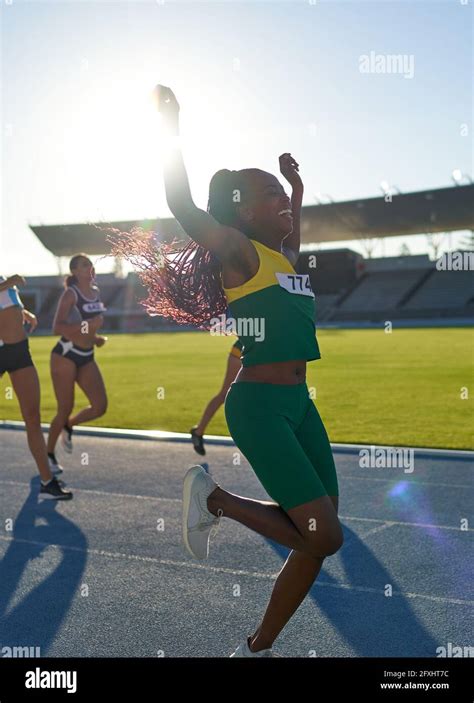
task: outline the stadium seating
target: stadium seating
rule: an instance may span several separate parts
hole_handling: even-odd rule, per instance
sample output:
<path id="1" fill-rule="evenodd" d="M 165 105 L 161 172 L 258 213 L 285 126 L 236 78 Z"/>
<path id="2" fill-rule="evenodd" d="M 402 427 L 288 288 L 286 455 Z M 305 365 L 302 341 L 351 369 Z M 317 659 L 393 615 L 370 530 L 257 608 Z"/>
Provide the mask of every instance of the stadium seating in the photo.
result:
<path id="1" fill-rule="evenodd" d="M 344 299 L 338 307 L 339 311 L 365 311 L 391 309 L 395 308 L 407 293 L 423 275 L 424 270 L 416 270 L 384 272 L 366 273 L 361 279 L 349 296 Z"/>
<path id="2" fill-rule="evenodd" d="M 404 307 L 408 309 L 428 310 L 439 309 L 464 308 L 474 296 L 474 275 L 472 271 L 438 271 L 434 268 L 431 274 L 424 284 L 407 302 Z"/>
<path id="3" fill-rule="evenodd" d="M 315 314 L 318 324 L 336 325 L 377 323 L 388 319 L 418 321 L 428 324 L 433 321 L 460 319 L 467 323 L 474 323 L 474 277 L 472 271 L 440 271 L 426 255 L 393 257 L 363 260 L 361 256 L 346 250 L 317 251 L 318 267 L 314 270 L 306 267 L 308 251 L 301 272 L 306 270 L 310 273 L 315 296 Z M 107 309 L 105 331 L 134 332 L 185 329 L 172 321 L 158 316 L 149 317 L 140 302 L 148 296 L 137 274 L 131 273 L 126 278 L 118 278 L 111 274 L 99 275 L 97 279 L 103 301 Z M 63 289 L 63 278 L 56 276 L 28 277 L 27 286 L 21 290 L 25 303 L 38 315 L 40 332 L 50 333 L 57 303 Z M 341 268 L 331 276 L 331 268 L 339 263 Z"/>

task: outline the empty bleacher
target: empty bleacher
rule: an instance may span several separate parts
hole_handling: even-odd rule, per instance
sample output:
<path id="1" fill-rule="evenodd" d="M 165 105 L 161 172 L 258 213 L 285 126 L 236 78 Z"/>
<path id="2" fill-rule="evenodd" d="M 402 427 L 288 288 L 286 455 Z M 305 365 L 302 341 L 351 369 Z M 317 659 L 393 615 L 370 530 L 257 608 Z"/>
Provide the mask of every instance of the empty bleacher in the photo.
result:
<path id="1" fill-rule="evenodd" d="M 366 273 L 361 279 L 350 295 L 343 300 L 338 308 L 339 311 L 348 312 L 369 312 L 373 310 L 384 310 L 396 308 L 400 302 L 416 284 L 424 274 L 424 270 L 415 270 Z"/>
<path id="2" fill-rule="evenodd" d="M 455 271 L 439 271 L 434 262 L 424 255 L 419 256 L 391 257 L 366 261 L 363 273 L 352 287 L 340 296 L 338 301 L 322 315 L 318 315 L 318 321 L 334 323 L 364 322 L 375 323 L 387 320 L 425 320 L 462 319 L 474 321 L 474 276 L 471 270 Z"/>
<path id="3" fill-rule="evenodd" d="M 315 303 L 316 319 L 318 322 L 322 322 L 326 320 L 332 313 L 337 303 L 341 296 L 341 294 L 316 294 L 315 299 Z"/>
<path id="4" fill-rule="evenodd" d="M 308 253 L 303 257 L 300 273 L 309 272 L 315 294 L 315 316 L 318 324 L 375 324 L 388 320 L 422 321 L 424 325 L 431 320 L 439 322 L 461 319 L 466 323 L 474 323 L 474 276 L 471 270 L 453 271 L 438 270 L 434 262 L 425 255 L 365 259 L 349 250 L 318 251 L 318 264 L 315 269 L 308 266 Z M 105 331 L 130 332 L 187 329 L 177 325 L 173 321 L 147 315 L 140 302 L 147 297 L 147 292 L 134 272 L 123 278 L 118 278 L 111 274 L 99 275 L 97 279 L 103 301 L 107 309 Z M 29 277 L 21 294 L 38 318 L 40 332 L 50 333 L 56 306 L 63 289 L 63 278 L 56 276 Z"/>
<path id="5" fill-rule="evenodd" d="M 474 296 L 474 273 L 471 271 L 439 271 L 433 268 L 433 271 L 422 287 L 416 291 L 412 297 L 406 303 L 404 308 L 408 310 L 442 310 L 463 309 Z"/>

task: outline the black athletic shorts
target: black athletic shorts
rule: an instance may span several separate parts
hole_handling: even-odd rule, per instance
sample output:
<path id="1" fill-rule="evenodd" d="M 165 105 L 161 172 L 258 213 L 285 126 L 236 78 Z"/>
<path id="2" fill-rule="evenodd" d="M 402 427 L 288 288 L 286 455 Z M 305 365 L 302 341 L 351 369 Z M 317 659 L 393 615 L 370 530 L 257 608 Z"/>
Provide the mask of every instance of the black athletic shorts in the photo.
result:
<path id="1" fill-rule="evenodd" d="M 11 344 L 3 343 L 0 339 L 0 377 L 6 372 L 11 372 L 32 366 L 34 365 L 30 354 L 28 338 L 19 342 Z"/>
<path id="2" fill-rule="evenodd" d="M 71 341 L 61 338 L 52 350 L 52 353 L 60 355 L 72 361 L 76 366 L 78 368 L 87 364 L 94 360 L 94 351 L 93 347 L 88 349 L 81 348 L 74 345 Z"/>

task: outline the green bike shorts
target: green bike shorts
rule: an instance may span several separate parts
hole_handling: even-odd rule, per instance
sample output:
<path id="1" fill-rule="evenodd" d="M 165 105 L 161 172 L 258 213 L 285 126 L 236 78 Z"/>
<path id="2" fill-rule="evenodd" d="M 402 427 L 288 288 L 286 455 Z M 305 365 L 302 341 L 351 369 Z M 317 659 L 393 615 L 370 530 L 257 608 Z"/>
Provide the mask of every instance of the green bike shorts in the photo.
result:
<path id="1" fill-rule="evenodd" d="M 225 400 L 225 414 L 230 433 L 237 446 L 248 460 L 259 480 L 271 498 L 286 511 L 325 495 L 338 496 L 338 483 L 334 461 L 327 433 L 317 410 L 309 395 L 307 384 L 281 385 L 256 382 L 236 382 L 231 385 Z"/>

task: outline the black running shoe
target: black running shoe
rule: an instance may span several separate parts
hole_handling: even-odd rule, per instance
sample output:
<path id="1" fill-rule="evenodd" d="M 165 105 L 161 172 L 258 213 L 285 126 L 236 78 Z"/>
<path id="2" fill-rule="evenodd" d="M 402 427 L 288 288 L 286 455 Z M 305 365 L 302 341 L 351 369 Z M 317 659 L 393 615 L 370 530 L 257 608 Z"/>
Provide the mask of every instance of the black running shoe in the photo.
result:
<path id="1" fill-rule="evenodd" d="M 40 499 L 59 500 L 71 500 L 73 496 L 72 492 L 68 489 L 63 487 L 58 481 L 55 477 L 45 485 L 42 482 L 39 494 Z"/>
<path id="2" fill-rule="evenodd" d="M 200 455 L 203 456 L 207 453 L 204 448 L 203 436 L 196 433 L 196 427 L 192 427 L 190 431 L 194 450 Z"/>

